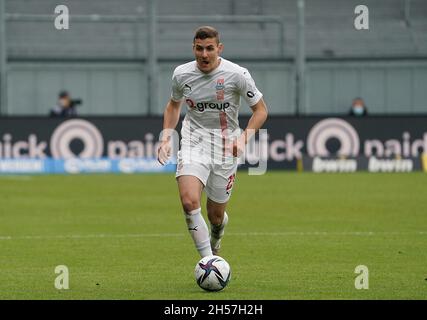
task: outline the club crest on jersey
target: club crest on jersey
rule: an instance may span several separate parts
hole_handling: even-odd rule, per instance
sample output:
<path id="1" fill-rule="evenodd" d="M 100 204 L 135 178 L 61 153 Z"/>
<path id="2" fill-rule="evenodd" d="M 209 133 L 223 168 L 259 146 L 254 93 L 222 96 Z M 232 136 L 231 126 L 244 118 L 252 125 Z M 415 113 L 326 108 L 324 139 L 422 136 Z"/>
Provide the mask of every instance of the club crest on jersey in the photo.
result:
<path id="1" fill-rule="evenodd" d="M 224 78 L 219 78 L 218 80 L 217 78 L 216 85 L 216 89 L 217 91 L 224 90 L 225 86 L 224 85 Z"/>
<path id="2" fill-rule="evenodd" d="M 216 82 L 216 96 L 217 100 L 224 100 L 224 91 L 225 87 L 224 82 L 224 78 L 218 78 Z"/>

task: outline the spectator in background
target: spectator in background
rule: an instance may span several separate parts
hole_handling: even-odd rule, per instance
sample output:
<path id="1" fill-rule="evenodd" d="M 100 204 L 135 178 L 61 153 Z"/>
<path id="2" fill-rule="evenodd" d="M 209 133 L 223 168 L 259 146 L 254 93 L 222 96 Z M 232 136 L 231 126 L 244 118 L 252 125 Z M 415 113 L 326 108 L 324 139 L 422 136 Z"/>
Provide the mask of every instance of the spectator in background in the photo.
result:
<path id="1" fill-rule="evenodd" d="M 76 110 L 77 105 L 81 104 L 83 100 L 79 99 L 72 99 L 67 91 L 61 91 L 58 96 L 58 101 L 55 107 L 52 108 L 50 112 L 50 116 L 53 117 L 70 117 L 77 116 L 77 108 Z"/>
<path id="2" fill-rule="evenodd" d="M 367 108 L 363 99 L 359 97 L 358 97 L 354 99 L 353 100 L 349 113 L 350 116 L 360 117 L 367 116 L 368 113 Z"/>

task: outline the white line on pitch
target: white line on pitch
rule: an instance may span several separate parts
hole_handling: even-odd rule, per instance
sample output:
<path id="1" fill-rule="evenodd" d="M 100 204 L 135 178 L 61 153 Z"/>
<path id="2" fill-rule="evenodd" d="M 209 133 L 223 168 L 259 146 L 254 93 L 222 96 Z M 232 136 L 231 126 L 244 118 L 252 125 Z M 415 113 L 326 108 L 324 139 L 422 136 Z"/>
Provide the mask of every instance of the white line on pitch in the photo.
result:
<path id="1" fill-rule="evenodd" d="M 243 237 L 248 236 L 312 236 L 378 236 L 385 235 L 383 236 L 394 235 L 427 235 L 427 231 L 399 232 L 371 232 L 373 231 L 365 232 L 328 232 L 318 231 L 306 232 L 290 231 L 288 232 L 249 232 L 235 233 L 231 232 L 226 234 L 229 236 L 239 236 Z M 0 236 L 0 240 L 34 240 L 57 239 L 86 239 L 109 238 L 133 238 L 166 237 L 180 237 L 187 236 L 187 233 L 142 233 L 138 234 L 98 234 L 76 235 L 36 235 L 14 236 Z"/>
<path id="2" fill-rule="evenodd" d="M 21 181 L 25 181 L 32 180 L 33 178 L 32 176 L 24 175 L 0 175 L 0 180 L 4 180 Z"/>

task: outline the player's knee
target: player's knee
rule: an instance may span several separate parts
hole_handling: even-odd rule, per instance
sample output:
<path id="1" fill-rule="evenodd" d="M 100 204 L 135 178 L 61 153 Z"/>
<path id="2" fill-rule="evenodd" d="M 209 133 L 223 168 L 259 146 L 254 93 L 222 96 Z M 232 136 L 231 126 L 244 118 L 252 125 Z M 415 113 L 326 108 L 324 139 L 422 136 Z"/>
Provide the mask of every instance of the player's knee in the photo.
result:
<path id="1" fill-rule="evenodd" d="M 219 209 L 215 210 L 216 209 L 208 209 L 208 217 L 210 222 L 214 225 L 218 225 L 222 223 L 224 216 L 224 211 Z"/>
<path id="2" fill-rule="evenodd" d="M 221 217 L 215 216 L 213 218 L 212 216 L 209 220 L 211 224 L 216 225 L 220 225 L 222 223 L 223 219 Z"/>
<path id="3" fill-rule="evenodd" d="M 198 199 L 189 195 L 182 195 L 181 197 L 181 201 L 183 209 L 187 213 L 197 209 L 200 208 L 200 203 Z"/>

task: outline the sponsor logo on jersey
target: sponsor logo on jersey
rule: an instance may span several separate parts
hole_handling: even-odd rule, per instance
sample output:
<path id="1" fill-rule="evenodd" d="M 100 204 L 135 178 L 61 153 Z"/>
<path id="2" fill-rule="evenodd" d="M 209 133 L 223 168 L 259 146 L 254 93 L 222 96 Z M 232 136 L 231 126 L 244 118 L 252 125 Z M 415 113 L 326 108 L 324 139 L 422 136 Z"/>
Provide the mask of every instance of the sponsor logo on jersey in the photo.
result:
<path id="1" fill-rule="evenodd" d="M 205 111 L 207 109 L 215 109 L 220 111 L 224 111 L 231 106 L 229 102 L 218 103 L 212 102 L 197 102 L 197 103 L 190 99 L 186 99 L 186 102 L 190 108 L 196 109 L 201 112 Z"/>
<path id="2" fill-rule="evenodd" d="M 186 84 L 184 84 L 183 95 L 186 97 L 190 96 L 190 95 L 192 91 L 192 89 L 190 85 Z"/>

